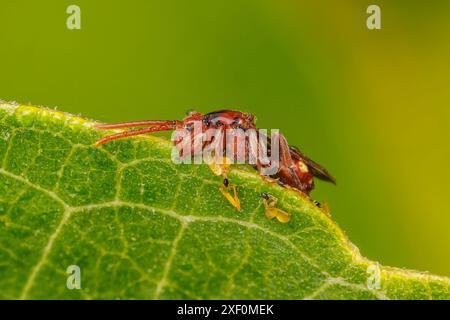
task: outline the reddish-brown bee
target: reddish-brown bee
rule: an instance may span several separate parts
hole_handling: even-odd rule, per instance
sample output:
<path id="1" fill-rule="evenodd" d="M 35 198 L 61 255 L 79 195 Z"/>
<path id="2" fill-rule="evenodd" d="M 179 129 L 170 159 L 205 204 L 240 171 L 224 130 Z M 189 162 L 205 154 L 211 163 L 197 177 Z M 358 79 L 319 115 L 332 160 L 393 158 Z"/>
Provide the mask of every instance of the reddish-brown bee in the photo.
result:
<path id="1" fill-rule="evenodd" d="M 97 146 L 110 141 L 122 138 L 138 135 L 155 132 L 174 130 L 181 130 L 192 132 L 191 140 L 188 144 L 194 143 L 195 137 L 193 130 L 195 123 L 201 123 L 201 133 L 205 133 L 210 129 L 220 130 L 235 129 L 240 129 L 244 131 L 251 129 L 258 130 L 255 125 L 255 118 L 253 114 L 238 111 L 228 110 L 222 110 L 204 114 L 197 112 L 191 112 L 182 120 L 149 120 L 111 124 L 104 124 L 95 126 L 99 129 L 114 129 L 138 127 L 144 128 L 126 131 L 107 136 L 95 142 Z M 282 134 L 278 134 L 279 142 L 279 168 L 277 173 L 270 176 L 277 180 L 281 185 L 295 188 L 307 194 L 314 188 L 313 176 L 329 182 L 335 183 L 335 179 L 329 174 L 327 170 L 301 153 L 299 149 L 295 147 L 289 146 L 285 138 Z M 227 198 L 239 211 L 240 205 L 236 193 L 234 191 L 234 197 L 228 194 Z M 220 169 L 212 167 L 214 172 L 224 176 L 224 185 L 228 188 L 228 180 L 226 176 L 226 169 Z M 263 166 L 259 161 L 254 166 L 260 173 Z M 245 152 L 248 156 L 252 151 L 246 146 Z M 202 149 L 212 142 L 203 142 Z M 271 148 L 269 144 L 267 152 L 271 153 Z M 227 148 L 227 142 L 223 145 Z"/>

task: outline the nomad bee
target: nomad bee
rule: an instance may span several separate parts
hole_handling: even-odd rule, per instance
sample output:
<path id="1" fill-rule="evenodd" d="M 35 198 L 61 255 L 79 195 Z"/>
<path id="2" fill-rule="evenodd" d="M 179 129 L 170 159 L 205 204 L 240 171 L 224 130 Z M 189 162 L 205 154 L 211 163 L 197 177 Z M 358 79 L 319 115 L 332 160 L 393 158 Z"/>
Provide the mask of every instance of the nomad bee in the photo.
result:
<path id="1" fill-rule="evenodd" d="M 238 151 L 243 152 L 247 160 L 250 156 L 256 159 L 255 169 L 261 172 L 268 164 L 263 164 L 256 149 L 250 147 L 247 142 L 239 149 L 235 147 L 230 147 L 230 141 L 225 141 L 225 131 L 240 129 L 245 133 L 250 130 L 259 131 L 255 124 L 255 115 L 248 113 L 230 110 L 222 110 L 204 114 L 197 112 L 191 112 L 182 120 L 148 120 L 110 124 L 95 125 L 97 129 L 105 130 L 110 129 L 139 128 L 121 132 L 104 137 L 96 142 L 96 146 L 118 139 L 155 132 L 166 131 L 182 131 L 190 133 L 187 139 L 174 140 L 175 144 L 179 146 L 183 144 L 196 145 L 201 141 L 197 152 L 202 152 L 204 148 L 209 147 L 214 140 L 199 140 L 198 135 L 207 135 L 212 130 L 223 134 L 219 136 L 224 139 L 223 148 L 227 150 L 227 155 L 230 159 L 223 161 L 219 164 L 213 163 L 209 164 L 212 171 L 217 175 L 224 176 L 223 185 L 220 190 L 231 204 L 240 211 L 240 204 L 235 185 L 230 184 L 227 177 L 227 172 L 230 165 L 237 156 Z M 277 133 L 279 150 L 278 171 L 269 175 L 284 187 L 288 186 L 303 192 L 308 195 L 314 186 L 313 178 L 316 177 L 327 182 L 335 183 L 333 176 L 323 167 L 306 156 L 297 148 L 289 145 L 283 134 Z M 265 193 L 262 197 L 265 204 L 267 215 L 267 208 L 271 209 L 269 213 L 280 220 L 290 220 L 287 216 L 283 218 L 281 213 L 273 211 L 277 200 Z M 269 144 L 267 148 L 267 153 L 274 153 L 273 147 Z M 200 124 L 200 130 L 194 130 L 195 124 Z M 228 187 L 233 190 L 233 195 L 227 192 Z M 231 148 L 231 156 L 229 153 Z"/>

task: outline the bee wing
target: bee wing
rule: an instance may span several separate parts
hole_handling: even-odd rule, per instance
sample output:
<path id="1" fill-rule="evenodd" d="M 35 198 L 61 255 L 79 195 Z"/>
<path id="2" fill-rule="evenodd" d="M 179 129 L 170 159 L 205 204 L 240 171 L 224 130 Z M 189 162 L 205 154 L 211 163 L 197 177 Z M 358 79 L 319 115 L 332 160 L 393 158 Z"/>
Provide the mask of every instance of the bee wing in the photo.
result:
<path id="1" fill-rule="evenodd" d="M 290 147 L 290 153 L 292 158 L 294 159 L 303 161 L 307 166 L 313 175 L 318 178 L 322 180 L 330 182 L 334 184 L 336 184 L 336 179 L 322 166 L 309 158 L 300 151 L 297 147 L 291 146 Z"/>

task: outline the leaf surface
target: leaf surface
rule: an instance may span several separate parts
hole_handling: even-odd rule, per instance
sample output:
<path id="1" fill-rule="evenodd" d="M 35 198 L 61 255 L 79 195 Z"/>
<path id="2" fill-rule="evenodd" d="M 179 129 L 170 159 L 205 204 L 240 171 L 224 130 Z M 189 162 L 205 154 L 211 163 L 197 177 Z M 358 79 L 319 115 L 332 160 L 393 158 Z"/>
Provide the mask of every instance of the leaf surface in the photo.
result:
<path id="1" fill-rule="evenodd" d="M 222 182 L 204 165 L 176 165 L 171 162 L 171 142 L 156 137 L 142 136 L 113 142 L 98 148 L 94 146 L 94 141 L 106 133 L 94 130 L 92 121 L 48 109 L 0 102 L 0 298 L 5 299 L 118 299 L 407 299 L 450 299 L 450 279 L 419 272 L 381 266 L 362 257 L 330 217 L 299 192 L 282 188 L 245 167 L 234 167 L 229 176 L 231 181 L 237 185 L 242 207 L 240 212 L 235 211 L 217 189 Z M 279 199 L 278 207 L 292 214 L 291 222 L 284 224 L 266 218 L 259 194 L 265 190 Z M 67 289 L 68 267 L 75 265 L 80 268 L 81 289 Z"/>

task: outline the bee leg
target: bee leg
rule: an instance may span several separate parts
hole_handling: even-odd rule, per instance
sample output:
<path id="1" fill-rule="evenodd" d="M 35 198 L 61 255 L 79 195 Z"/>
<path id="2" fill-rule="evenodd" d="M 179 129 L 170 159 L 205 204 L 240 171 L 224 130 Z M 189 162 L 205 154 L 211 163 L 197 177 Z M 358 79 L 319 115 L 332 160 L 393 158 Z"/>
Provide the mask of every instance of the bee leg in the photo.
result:
<path id="1" fill-rule="evenodd" d="M 312 187 L 310 184 L 303 182 L 300 178 L 300 173 L 291 155 L 290 151 L 289 146 L 285 138 L 282 134 L 278 134 L 279 143 L 280 161 L 279 175 L 284 183 L 294 187 L 307 194 L 311 191 Z"/>
<path id="2" fill-rule="evenodd" d="M 228 184 L 228 181 L 227 183 L 227 187 L 225 184 L 225 180 L 224 179 L 224 184 L 219 187 L 220 192 L 224 195 L 225 198 L 229 201 L 231 205 L 236 208 L 237 211 L 240 211 L 241 208 L 240 201 L 237 194 L 237 189 L 235 185 Z M 230 187 L 233 191 L 233 195 L 232 196 L 228 190 Z"/>

